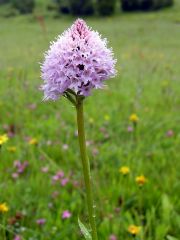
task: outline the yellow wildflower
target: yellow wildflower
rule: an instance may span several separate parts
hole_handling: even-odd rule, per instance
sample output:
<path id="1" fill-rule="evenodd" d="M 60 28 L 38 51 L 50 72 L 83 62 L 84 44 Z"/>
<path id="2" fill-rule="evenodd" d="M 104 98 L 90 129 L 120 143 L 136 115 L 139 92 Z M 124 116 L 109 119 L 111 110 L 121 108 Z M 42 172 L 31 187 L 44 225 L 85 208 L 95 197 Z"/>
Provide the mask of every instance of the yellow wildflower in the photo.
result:
<path id="1" fill-rule="evenodd" d="M 35 138 L 31 138 L 33 139 L 30 139 L 28 143 L 31 145 L 37 145 L 38 144 L 38 140 Z"/>
<path id="2" fill-rule="evenodd" d="M 132 225 L 131 224 L 128 228 L 128 232 L 134 236 L 137 236 L 135 235 L 139 234 L 140 230 L 140 226 Z"/>
<path id="3" fill-rule="evenodd" d="M 105 116 L 104 114 L 104 117 L 105 121 L 109 121 L 110 120 L 110 116 L 106 114 Z"/>
<path id="4" fill-rule="evenodd" d="M 90 118 L 89 121 L 90 124 L 93 124 L 94 123 L 94 119 L 92 118 Z"/>
<path id="5" fill-rule="evenodd" d="M 8 141 L 8 137 L 7 134 L 2 134 L 4 135 L 0 135 L 0 145 L 1 145 L 7 142 Z"/>
<path id="6" fill-rule="evenodd" d="M 16 152 L 17 148 L 14 146 L 9 146 L 11 147 L 7 147 L 7 149 L 8 151 L 13 153 Z"/>
<path id="7" fill-rule="evenodd" d="M 119 171 L 122 175 L 126 175 L 130 173 L 130 171 L 129 167 L 125 166 L 122 166 L 119 170 Z"/>
<path id="8" fill-rule="evenodd" d="M 138 185 L 142 186 L 147 182 L 147 178 L 143 175 L 138 176 L 136 177 L 136 181 Z"/>
<path id="9" fill-rule="evenodd" d="M 1 203 L 0 206 L 0 212 L 3 213 L 10 211 L 9 210 L 9 208 L 6 203 Z"/>
<path id="10" fill-rule="evenodd" d="M 134 123 L 137 123 L 139 120 L 138 116 L 136 116 L 138 115 L 134 113 L 130 115 L 129 120 Z"/>

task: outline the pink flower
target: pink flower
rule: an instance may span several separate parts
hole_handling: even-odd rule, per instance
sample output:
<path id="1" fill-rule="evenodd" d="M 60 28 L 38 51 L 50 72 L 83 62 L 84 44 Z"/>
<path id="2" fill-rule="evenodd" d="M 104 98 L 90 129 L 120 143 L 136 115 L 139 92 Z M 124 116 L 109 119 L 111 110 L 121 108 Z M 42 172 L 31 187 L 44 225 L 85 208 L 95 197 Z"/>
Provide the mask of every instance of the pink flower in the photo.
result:
<path id="1" fill-rule="evenodd" d="M 69 182 L 69 179 L 67 178 L 63 178 L 61 181 L 61 185 L 64 186 Z"/>
<path id="2" fill-rule="evenodd" d="M 52 177 L 52 178 L 54 182 L 60 181 L 64 176 L 64 172 L 63 171 L 59 171 L 56 173 L 57 174 Z"/>
<path id="3" fill-rule="evenodd" d="M 71 217 L 71 213 L 67 210 L 63 211 L 62 215 L 62 219 L 67 219 Z"/>
<path id="4" fill-rule="evenodd" d="M 112 234 L 111 236 L 110 234 L 109 240 L 117 240 L 117 237 L 116 236 Z"/>
<path id="5" fill-rule="evenodd" d="M 60 178 L 63 178 L 64 176 L 64 172 L 62 171 L 58 171 L 56 175 Z"/>
<path id="6" fill-rule="evenodd" d="M 20 235 L 15 235 L 14 239 L 12 240 L 21 240 L 22 239 Z"/>
<path id="7" fill-rule="evenodd" d="M 14 162 L 14 166 L 16 169 L 16 173 L 17 174 L 13 173 L 12 177 L 16 178 L 20 175 L 18 174 L 22 174 L 25 170 L 29 164 L 27 161 L 21 162 L 17 160 L 15 161 Z"/>
<path id="8" fill-rule="evenodd" d="M 36 220 L 36 223 L 41 226 L 45 224 L 46 223 L 46 219 L 42 219 L 44 218 Z"/>
<path id="9" fill-rule="evenodd" d="M 53 182 L 54 181 L 55 182 L 59 180 L 59 176 L 55 175 L 52 177 Z"/>
<path id="10" fill-rule="evenodd" d="M 41 170 L 43 173 L 47 173 L 49 171 L 49 167 L 47 166 L 43 167 L 42 166 Z"/>
<path id="11" fill-rule="evenodd" d="M 128 126 L 127 129 L 128 132 L 133 132 L 133 130 L 134 130 L 132 126 Z"/>
<path id="12" fill-rule="evenodd" d="M 167 137 L 172 137 L 174 134 L 173 130 L 168 130 L 166 134 Z"/>
<path id="13" fill-rule="evenodd" d="M 19 178 L 19 174 L 15 172 L 13 173 L 11 174 L 13 175 L 11 175 L 13 179 L 15 179 Z"/>
<path id="14" fill-rule="evenodd" d="M 17 160 L 15 161 L 14 162 L 14 167 L 18 168 L 19 167 L 21 166 L 21 162 Z"/>
<path id="15" fill-rule="evenodd" d="M 107 39 L 102 39 L 98 32 L 92 30 L 86 25 L 85 21 L 78 19 L 70 28 L 57 38 L 57 40 L 52 43 L 48 51 L 45 56 L 45 60 L 41 67 L 42 75 L 44 82 L 42 89 L 44 92 L 44 99 L 46 100 L 50 99 L 53 100 L 57 100 L 60 96 L 64 94 L 70 90 L 74 91 L 78 95 L 86 96 L 90 95 L 92 89 L 95 89 L 104 87 L 104 81 L 116 75 L 115 66 L 116 60 L 113 59 L 113 55 L 112 50 L 107 48 Z"/>

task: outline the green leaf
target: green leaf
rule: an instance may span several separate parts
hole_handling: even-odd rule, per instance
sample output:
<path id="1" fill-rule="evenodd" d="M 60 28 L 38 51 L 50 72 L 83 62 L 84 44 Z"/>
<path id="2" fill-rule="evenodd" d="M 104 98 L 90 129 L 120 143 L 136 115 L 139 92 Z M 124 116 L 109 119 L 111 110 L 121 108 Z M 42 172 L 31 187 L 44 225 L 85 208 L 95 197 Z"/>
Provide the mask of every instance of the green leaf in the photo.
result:
<path id="1" fill-rule="evenodd" d="M 173 211 L 173 207 L 168 196 L 165 194 L 163 194 L 162 197 L 162 218 L 163 222 L 166 222 L 164 223 L 169 224 L 172 211 Z"/>
<path id="2" fill-rule="evenodd" d="M 78 217 L 78 223 L 82 233 L 83 233 L 84 236 L 86 240 L 92 240 L 92 238 L 88 230 L 85 226 L 80 220 Z"/>
<path id="3" fill-rule="evenodd" d="M 178 239 L 172 236 L 168 235 L 167 238 L 167 240 L 178 240 Z"/>

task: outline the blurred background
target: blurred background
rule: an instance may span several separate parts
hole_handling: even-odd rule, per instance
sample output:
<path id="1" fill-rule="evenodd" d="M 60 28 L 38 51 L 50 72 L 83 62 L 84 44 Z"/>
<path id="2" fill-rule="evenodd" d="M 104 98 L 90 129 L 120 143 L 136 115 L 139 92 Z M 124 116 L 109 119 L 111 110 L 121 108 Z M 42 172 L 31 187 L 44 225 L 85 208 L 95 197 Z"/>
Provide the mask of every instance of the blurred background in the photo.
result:
<path id="1" fill-rule="evenodd" d="M 180 103 L 180 86 L 179 82 L 180 70 L 180 0 L 37 0 L 0 0 L 0 240 L 70 240 L 83 239 L 77 223 L 78 216 L 87 225 L 84 190 L 77 135 L 75 109 L 63 98 L 55 102 L 42 102 L 43 94 L 39 89 L 42 83 L 40 69 L 40 64 L 44 58 L 44 53 L 48 50 L 50 42 L 70 26 L 78 16 L 84 19 L 88 25 L 108 39 L 108 47 L 112 47 L 117 63 L 116 67 L 118 72 L 116 77 L 107 81 L 107 88 L 103 90 L 96 90 L 85 102 L 85 117 L 88 153 L 90 158 L 95 196 L 96 217 L 98 229 L 99 239 L 104 240 L 180 240 L 180 160 L 180 123 L 179 107 Z"/>
<path id="2" fill-rule="evenodd" d="M 14 16 L 18 14 L 38 13 L 42 14 L 46 14 L 46 11 L 52 12 L 56 13 L 57 16 L 61 14 L 69 14 L 77 16 L 98 16 L 96 15 L 104 16 L 108 16 L 122 12 L 139 11 L 153 11 L 172 6 L 174 4 L 174 0 L 114 0 L 110 1 L 104 0 L 78 0 L 80 1 L 72 0 L 22 0 L 24 1 L 18 0 L 1 0 L 0 3 L 3 8 L 2 11 L 3 11 L 2 16 L 9 17 Z"/>

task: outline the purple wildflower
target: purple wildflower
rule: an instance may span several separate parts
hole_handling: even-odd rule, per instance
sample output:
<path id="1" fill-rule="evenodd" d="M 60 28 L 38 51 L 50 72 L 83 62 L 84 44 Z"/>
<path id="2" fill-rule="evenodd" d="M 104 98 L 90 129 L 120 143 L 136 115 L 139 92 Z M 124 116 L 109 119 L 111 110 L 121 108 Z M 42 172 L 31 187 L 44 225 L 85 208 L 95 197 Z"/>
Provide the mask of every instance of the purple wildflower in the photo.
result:
<path id="1" fill-rule="evenodd" d="M 16 176 L 14 173 L 12 177 L 17 178 L 19 174 L 22 174 L 25 170 L 29 164 L 28 161 L 21 162 L 17 160 L 15 161 L 14 162 L 14 166 L 16 169 Z"/>
<path id="2" fill-rule="evenodd" d="M 15 173 L 11 173 L 13 174 L 11 175 L 13 179 L 15 179 L 19 178 L 19 174 L 17 172 L 13 172 Z"/>
<path id="3" fill-rule="evenodd" d="M 15 161 L 14 162 L 14 167 L 18 168 L 19 167 L 21 166 L 21 162 L 17 160 Z"/>
<path id="4" fill-rule="evenodd" d="M 64 176 L 64 172 L 60 170 L 61 171 L 58 171 L 56 175 L 60 178 L 63 178 Z"/>
<path id="5" fill-rule="evenodd" d="M 61 180 L 64 176 L 64 172 L 63 171 L 59 171 L 56 173 L 57 174 L 52 177 L 53 182 L 56 182 Z"/>
<path id="6" fill-rule="evenodd" d="M 20 235 L 15 235 L 14 239 L 12 240 L 21 240 L 22 239 Z"/>
<path id="7" fill-rule="evenodd" d="M 56 175 L 55 174 L 52 178 L 53 182 L 55 182 L 59 180 L 59 177 Z"/>
<path id="8" fill-rule="evenodd" d="M 57 38 L 57 40 L 51 44 L 50 48 L 47 52 L 45 56 L 45 60 L 41 67 L 42 75 L 44 82 L 42 89 L 44 92 L 44 100 L 52 99 L 50 100 L 56 100 L 67 91 L 70 89 L 74 91 L 77 95 L 88 96 L 93 88 L 101 88 L 104 86 L 103 82 L 108 79 L 115 76 L 116 72 L 115 67 L 116 60 L 113 59 L 113 55 L 112 50 L 107 48 L 107 39 L 102 39 L 98 32 L 93 31 L 86 25 L 85 21 L 78 19 L 70 28 Z"/>
<path id="9" fill-rule="evenodd" d="M 173 129 L 172 131 L 171 129 L 167 131 L 166 136 L 168 137 L 172 137 L 174 134 Z"/>
<path id="10" fill-rule="evenodd" d="M 71 217 L 71 214 L 68 210 L 64 210 L 66 211 L 63 211 L 62 215 L 62 219 L 66 219 Z"/>
<path id="11" fill-rule="evenodd" d="M 69 182 L 69 179 L 68 178 L 64 178 L 62 179 L 61 180 L 61 185 L 64 186 Z"/>
<path id="12" fill-rule="evenodd" d="M 133 132 L 133 130 L 134 130 L 132 126 L 128 126 L 127 129 L 128 132 Z"/>
<path id="13" fill-rule="evenodd" d="M 36 223 L 40 226 L 44 225 L 46 223 L 46 219 L 42 219 L 44 218 L 36 220 Z"/>
<path id="14" fill-rule="evenodd" d="M 117 238 L 113 233 L 111 236 L 110 234 L 109 240 L 117 240 Z"/>

